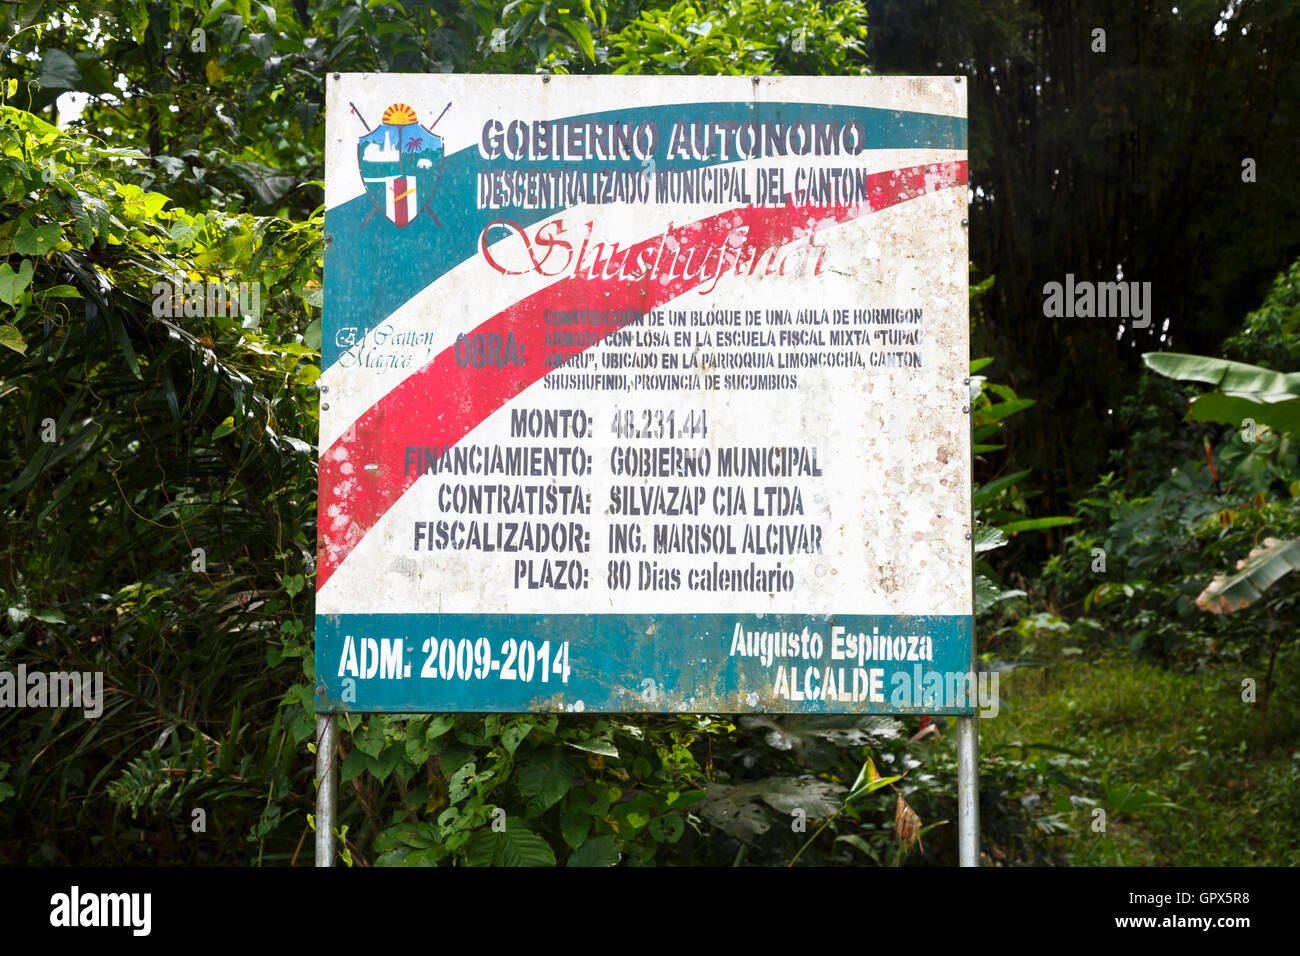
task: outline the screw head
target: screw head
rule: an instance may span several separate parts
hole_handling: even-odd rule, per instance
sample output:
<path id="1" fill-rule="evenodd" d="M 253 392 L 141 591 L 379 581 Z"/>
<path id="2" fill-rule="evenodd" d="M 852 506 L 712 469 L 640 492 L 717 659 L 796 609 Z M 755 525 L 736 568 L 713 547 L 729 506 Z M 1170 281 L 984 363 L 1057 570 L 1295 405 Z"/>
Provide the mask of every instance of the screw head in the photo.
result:
<path id="1" fill-rule="evenodd" d="M 336 80 L 340 79 L 340 73 L 336 72 L 334 72 L 332 76 L 334 80 Z"/>
<path id="2" fill-rule="evenodd" d="M 968 406 L 963 406 L 963 410 L 962 408 L 963 413 L 969 413 L 970 411 L 970 406 L 966 405 Z"/>
<path id="3" fill-rule="evenodd" d="M 322 411 L 325 411 L 329 410 L 329 404 L 323 402 L 320 407 Z"/>
<path id="4" fill-rule="evenodd" d="M 968 226 L 969 222 L 970 221 L 966 218 L 962 218 L 961 221 L 961 225 L 964 227 Z"/>

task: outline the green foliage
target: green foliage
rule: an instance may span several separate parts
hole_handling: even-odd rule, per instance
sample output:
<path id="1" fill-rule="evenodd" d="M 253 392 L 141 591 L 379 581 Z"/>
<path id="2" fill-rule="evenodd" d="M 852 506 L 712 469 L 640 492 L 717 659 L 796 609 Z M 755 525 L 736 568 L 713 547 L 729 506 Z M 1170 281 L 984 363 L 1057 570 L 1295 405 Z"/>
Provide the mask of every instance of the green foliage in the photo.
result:
<path id="1" fill-rule="evenodd" d="M 344 760 L 341 777 L 361 795 L 345 812 L 360 840 L 354 855 L 373 843 L 379 865 L 553 865 L 559 861 L 574 866 L 611 865 L 621 859 L 637 864 L 653 863 L 696 822 L 688 809 L 704 797 L 702 772 L 689 748 L 698 736 L 722 733 L 725 726 L 701 717 L 646 718 L 639 721 L 547 715 L 438 715 L 406 719 L 372 716 L 352 729 L 353 748 Z"/>
<path id="2" fill-rule="evenodd" d="M 1259 720 L 1261 746 L 1267 746 L 1269 712 L 1277 658 L 1300 639 L 1294 620 L 1300 600 L 1300 576 L 1289 573 L 1300 566 L 1300 457 L 1294 423 L 1277 411 L 1300 401 L 1296 375 L 1209 356 L 1159 353 L 1144 356 L 1149 368 L 1164 376 L 1215 386 L 1221 391 L 1192 396 L 1190 419 L 1222 422 L 1231 426 L 1216 444 L 1204 436 L 1203 456 L 1183 461 L 1152 488 L 1134 480 L 1135 495 L 1111 474 L 1101 477 L 1092 495 L 1078 504 L 1090 527 L 1067 540 L 1068 552 L 1049 560 L 1042 579 L 1060 603 L 1080 604 L 1131 650 L 1154 654 L 1160 660 L 1202 667 L 1229 662 L 1262 669 Z M 1293 268 L 1280 276 L 1265 306 L 1247 319 L 1258 335 L 1252 345 L 1264 354 L 1277 354 L 1266 335 L 1286 335 L 1285 301 Z"/>
<path id="3" fill-rule="evenodd" d="M 107 795 L 114 803 L 130 810 L 134 820 L 143 809 L 154 815 L 184 816 L 186 809 L 201 801 L 222 801 L 231 796 L 254 797 L 258 794 L 239 780 L 229 779 L 213 785 L 210 779 L 207 744 L 201 737 L 185 752 L 173 731 L 167 735 L 172 741 L 172 754 L 165 762 L 157 749 L 150 749 L 128 763 L 119 777 L 106 785 Z"/>
<path id="4" fill-rule="evenodd" d="M 1241 699 L 1240 668 L 1184 673 L 1123 652 L 1090 654 L 1087 659 L 1047 655 L 1044 667 L 1019 670 L 1003 683 L 1008 705 L 996 720 L 981 722 L 981 812 L 990 862 L 1121 866 L 1258 865 L 1293 866 L 1300 861 L 1300 828 L 1293 808 L 1300 791 L 1300 760 L 1294 747 L 1298 713 L 1295 695 L 1278 695 L 1274 720 L 1289 735 L 1284 745 L 1267 752 L 1257 752 L 1258 711 Z M 1017 805 L 1031 814 L 1035 829 L 1001 831 L 1001 816 Z M 1278 660 L 1279 685 L 1289 687 L 1300 673 L 1300 657 L 1293 653 Z M 1068 741 L 1069 751 L 1030 748 L 1018 767 L 1004 762 L 1022 758 L 1018 741 Z M 1100 829 L 1096 809 L 1106 810 L 1105 830 Z"/>
<path id="5" fill-rule="evenodd" d="M 1108 778 L 1102 781 L 1107 807 L 1112 816 L 1122 816 L 1134 817 L 1158 808 L 1181 809 L 1178 805 L 1161 799 L 1158 795 L 1140 790 L 1134 783 L 1122 784 L 1112 783 Z"/>
<path id="6" fill-rule="evenodd" d="M 1300 75 L 1287 52 L 1300 40 L 1300 4 L 1203 0 L 1165 4 L 1115 4 L 1105 0 L 1027 0 L 1023 2 L 870 0 L 869 55 L 874 73 L 909 75 L 963 75 L 970 88 L 971 259 L 999 278 L 973 316 L 972 347 L 976 354 L 997 355 L 1017 392 L 1041 398 L 1008 436 L 1008 450 L 1019 468 L 1031 468 L 1047 499 L 1043 512 L 1060 514 L 1108 468 L 1145 467 L 1150 459 L 1130 455 L 1130 437 L 1116 419 L 1143 376 L 1138 353 L 1160 348 L 1212 355 L 1299 247 L 1300 191 L 1266 171 L 1289 169 L 1295 142 L 1282 117 L 1300 100 Z M 1051 319 L 1043 316 L 1043 285 L 1066 277 L 1099 282 L 1116 280 L 1118 266 L 1125 281 L 1150 282 L 1154 296 L 1150 327 L 1141 330 L 1115 319 Z M 1300 339 L 1293 333 L 1274 340 L 1279 353 L 1228 356 L 1277 368 L 1297 368 L 1281 358 Z M 1139 416 L 1131 426 L 1180 444 L 1184 436 Z M 1107 52 L 1092 52 L 1091 30 L 1105 28 Z M 1244 182 L 1242 164 L 1248 157 L 1258 169 L 1257 182 Z"/>
<path id="7" fill-rule="evenodd" d="M 57 96 L 75 90 L 91 97 L 77 125 L 91 136 L 139 147 L 143 161 L 132 173 L 141 187 L 163 193 L 187 208 L 217 207 L 306 219 L 320 200 L 324 135 L 324 77 L 331 72 L 531 72 L 557 68 L 555 64 L 591 62 L 592 33 L 606 27 L 607 2 L 558 3 L 553 0 L 491 0 L 376 3 L 330 0 L 299 4 L 194 0 L 57 3 L 53 0 L 24 2 L 9 43 L 20 80 L 15 105 L 35 113 L 54 109 Z M 496 29 L 505 29 L 504 43 L 493 43 Z"/>
<path id="8" fill-rule="evenodd" d="M 1241 426 L 1245 421 L 1266 426 L 1293 439 L 1300 437 L 1300 372 L 1288 374 L 1219 358 L 1172 353 L 1149 353 L 1143 357 L 1148 367 L 1167 377 L 1215 385 L 1220 390 L 1198 396 L 1192 401 L 1188 416 L 1192 420 Z"/>
<path id="9" fill-rule="evenodd" d="M 814 74 L 851 75 L 867 72 L 862 52 L 867 34 L 865 5 L 858 0 L 834 0 L 828 4 L 810 0 L 728 0 L 712 3 L 682 0 L 665 9 L 647 9 L 607 40 L 612 62 L 618 63 L 613 72 L 620 74 L 683 74 L 687 75 Z"/>
<path id="10" fill-rule="evenodd" d="M 332 71 L 601 71 L 642 69 L 647 50 L 632 40 L 656 23 L 656 5 L 536 0 L 370 4 L 328 0 L 310 5 L 137 0 L 59 4 L 36 0 L 2 10 L 8 27 L 0 167 L 0 391 L 10 402 L 1 447 L 12 468 L 0 499 L 0 595 L 9 611 L 0 626 L 0 665 L 105 671 L 106 707 L 98 723 L 61 710 L 5 712 L 4 857 L 14 861 L 298 862 L 312 795 L 310 760 L 314 675 L 310 631 L 315 469 L 316 393 L 319 342 L 323 77 Z M 363 720 L 343 748 L 342 858 L 359 863 L 642 863 L 697 854 L 710 825 L 690 809 L 707 795 L 713 745 L 737 729 L 710 718 L 637 719 L 431 717 Z M 756 41 L 729 44 L 745 69 L 841 70 L 857 55 L 864 32 L 859 4 L 733 4 L 711 37 L 690 5 L 663 6 L 668 26 L 690 19 L 701 45 L 685 59 L 710 62 L 725 31 Z M 264 307 L 255 318 L 167 314 L 170 282 L 258 282 Z M 214 841 L 184 840 L 188 808 L 209 810 Z M 55 125 L 58 97 L 73 91 L 89 100 L 66 130 Z M 800 25 L 806 50 L 793 50 Z"/>
<path id="11" fill-rule="evenodd" d="M 0 113 L 0 396 L 6 399 L 0 503 L 0 666 L 105 672 L 104 714 L 16 709 L 0 712 L 0 861 L 8 863 L 304 863 L 312 803 L 314 483 L 319 348 L 323 83 L 330 72 L 867 73 L 865 5 L 849 0 L 727 0 L 723 3 L 518 0 L 272 3 L 29 0 L 3 6 L 6 69 Z M 1292 809 L 1300 797 L 1300 762 L 1264 748 L 1247 762 L 1260 715 L 1240 702 L 1238 672 L 1261 675 L 1264 691 L 1293 682 L 1297 575 L 1280 577 L 1234 615 L 1201 614 L 1194 603 L 1210 575 L 1249 557 L 1270 536 L 1300 536 L 1296 444 L 1275 433 L 1253 444 L 1200 422 L 1173 427 L 1186 408 L 1182 385 L 1147 375 L 1132 393 L 1076 356 L 1117 356 L 1100 326 L 1053 330 L 1036 321 L 1032 289 L 1064 261 L 1093 279 L 1122 259 L 1126 273 L 1193 297 L 1169 312 L 1202 337 L 1230 321 L 1222 305 L 1267 268 L 1295 199 L 1271 186 L 1229 202 L 1214 169 L 1226 127 L 1189 132 L 1183 112 L 1155 130 L 1132 127 L 1133 103 L 1160 102 L 1223 59 L 1197 15 L 1134 24 L 1169 40 L 1182 67 L 1155 83 L 1138 69 L 1112 89 L 1093 88 L 1104 65 L 1061 31 L 1039 30 L 1047 8 L 959 5 L 951 18 L 885 3 L 872 25 L 877 70 L 972 75 L 979 169 L 972 234 L 977 259 L 1004 272 L 972 286 L 977 336 L 1007 362 L 1009 384 L 992 384 L 972 365 L 981 652 L 1022 689 L 987 726 L 981 811 L 990 863 L 1298 861 Z M 955 860 L 955 752 L 945 719 L 758 716 L 740 718 L 430 715 L 343 720 L 339 839 L 345 865 L 915 865 Z M 1023 554 L 1024 533 L 1065 524 L 1027 490 L 1031 473 L 1053 488 L 1088 486 L 1109 440 L 1094 410 L 1113 407 L 1129 430 L 1116 467 L 1078 507 L 1084 522 L 1044 574 L 1054 606 L 1040 608 L 1035 586 L 1004 587 L 991 552 Z M 1236 361 L 1294 368 L 1298 262 L 1226 347 Z M 155 315 L 158 282 L 258 282 L 264 307 L 255 319 Z M 1219 74 L 1226 115 L 1269 118 L 1267 96 L 1288 97 L 1253 69 Z M 1272 70 L 1295 29 L 1294 10 L 1254 13 L 1248 44 Z M 1115 155 L 1127 155 L 1140 187 L 1128 200 L 1108 198 Z M 1255 130 L 1261 168 L 1282 168 L 1289 140 Z M 1192 224 L 1170 222 L 1187 205 L 1191 182 L 1216 191 Z M 1055 204 L 1062 182 L 1077 200 L 1044 225 L 1023 212 Z M 1277 694 L 1273 725 L 1294 742 L 1294 701 Z M 1108 843 L 1089 831 L 1089 810 L 1117 811 Z M 1234 244 L 1145 242 L 1143 237 L 1235 235 Z M 58 113 L 57 98 L 72 91 L 89 97 L 79 119 Z M 187 827 L 193 809 L 205 808 L 211 833 L 199 840 Z M 1092 546 L 1108 550 L 1105 578 L 1090 569 Z M 1199 447 L 1211 435 L 1218 488 Z M 1106 656 L 1118 645 L 1139 650 L 1137 661 Z M 1150 660 L 1211 672 L 1192 678 Z M 1007 209 L 995 242 L 986 223 Z M 1140 202 L 1137 220 L 1113 203 Z M 1081 89 L 1099 109 L 1077 111 Z"/>
<path id="12" fill-rule="evenodd" d="M 1197 600 L 1197 606 L 1218 613 L 1229 613 L 1249 606 L 1262 598 L 1265 591 L 1291 571 L 1300 570 L 1300 539 L 1282 540 L 1266 538 L 1261 547 L 1255 548 L 1244 558 L 1240 560 L 1232 573 L 1216 575 Z"/>
<path id="13" fill-rule="evenodd" d="M 1240 329 L 1224 341 L 1224 351 L 1228 357 L 1245 362 L 1251 362 L 1269 368 L 1300 368 L 1300 259 L 1298 259 L 1276 277 L 1262 305 L 1247 315 Z"/>
<path id="14" fill-rule="evenodd" d="M 1061 516 L 1028 517 L 1028 501 L 1035 493 L 1023 490 L 1022 484 L 1032 471 L 1025 469 L 991 479 L 975 487 L 971 498 L 975 523 L 974 548 L 976 553 L 975 612 L 977 616 L 987 612 L 1000 602 L 1025 595 L 1024 590 L 1003 588 L 996 572 L 987 559 L 978 556 L 988 551 L 1006 546 L 1010 536 L 1029 531 L 1035 531 L 1076 523 L 1077 518 Z M 970 383 L 973 453 L 978 458 L 1003 449 L 1005 445 L 988 443 L 1005 428 L 1007 418 L 1032 406 L 1036 400 L 1021 397 L 1009 386 L 989 382 L 986 376 L 976 374 L 994 361 L 987 357 L 972 361 Z M 989 288 L 992 283 L 991 278 L 972 288 L 972 297 Z"/>
<path id="15" fill-rule="evenodd" d="M 1241 426 L 1245 443 L 1275 445 L 1277 456 L 1283 460 L 1300 434 L 1300 373 L 1289 374 L 1217 358 L 1173 353 L 1157 353 L 1144 356 L 1147 365 L 1158 373 L 1176 379 L 1214 384 L 1221 390 L 1193 398 L 1188 418 Z M 1291 571 L 1300 568 L 1300 539 L 1269 539 L 1238 561 L 1234 573 L 1217 575 L 1196 600 L 1198 608 L 1227 614 L 1245 608 L 1262 598 L 1262 593 Z M 1264 455 L 1250 455 L 1246 460 L 1257 465 L 1253 472 L 1258 484 Z M 1277 440 L 1256 426 L 1268 426 L 1278 433 Z M 1290 478 L 1285 472 L 1278 477 Z"/>
<path id="16" fill-rule="evenodd" d="M 9 412 L 0 445 L 13 468 L 0 492 L 0 598 L 9 610 L 0 627 L 0 666 L 105 672 L 103 722 L 57 711 L 6 711 L 0 718 L 13 766 L 14 807 L 44 807 L 12 848 L 17 862 L 78 858 L 92 845 L 102 861 L 125 862 L 174 848 L 186 807 L 222 805 L 214 830 L 252 837 L 250 850 L 226 843 L 225 860 L 263 851 L 271 831 L 263 811 L 303 778 L 291 740 L 310 732 L 310 694 L 280 706 L 292 673 L 265 681 L 267 647 L 302 640 L 302 575 L 314 548 L 314 502 L 300 490 L 314 481 L 315 385 L 318 357 L 300 341 L 319 282 L 319 214 L 302 222 L 215 212 L 192 214 L 131 181 L 140 154 L 72 136 L 6 103 L 0 128 L 0 252 L 28 278 L 0 311 L 9 349 L 0 350 L 0 385 Z M 232 317 L 156 318 L 156 285 L 210 278 L 261 284 L 265 307 L 254 328 Z M 171 821 L 143 843 L 86 794 L 106 794 L 113 805 Z M 173 752 L 163 763 L 158 750 L 169 741 Z M 7 832 L 21 817 L 4 817 Z"/>
<path id="17" fill-rule="evenodd" d="M 1278 580 L 1265 596 L 1239 615 L 1203 615 L 1196 602 L 1218 570 L 1246 556 L 1263 536 L 1291 537 L 1300 532 L 1300 500 L 1287 493 L 1276 498 L 1255 490 L 1255 481 L 1296 474 L 1295 449 L 1244 447 L 1235 433 L 1214 454 L 1219 464 L 1223 495 L 1214 495 L 1206 463 L 1194 461 L 1177 470 L 1150 495 L 1131 498 L 1108 476 L 1099 483 L 1096 495 L 1082 500 L 1079 507 L 1094 528 L 1068 538 L 1066 553 L 1049 560 L 1042 582 L 1054 591 L 1056 601 L 1099 616 L 1107 629 L 1130 648 L 1185 662 L 1236 659 L 1254 654 L 1295 629 L 1286 624 L 1298 597 L 1294 579 Z M 1104 552 L 1105 571 L 1096 570 L 1095 548 Z"/>

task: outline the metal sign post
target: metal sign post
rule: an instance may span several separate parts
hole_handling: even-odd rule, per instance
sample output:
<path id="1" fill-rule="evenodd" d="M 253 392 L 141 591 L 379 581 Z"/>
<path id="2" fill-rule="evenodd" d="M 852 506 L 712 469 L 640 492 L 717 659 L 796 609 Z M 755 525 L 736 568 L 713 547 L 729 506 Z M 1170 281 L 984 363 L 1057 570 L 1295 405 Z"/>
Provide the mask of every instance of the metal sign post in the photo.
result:
<path id="1" fill-rule="evenodd" d="M 333 866 L 335 854 L 334 831 L 336 827 L 337 739 L 336 717 L 332 714 L 318 714 L 317 719 L 317 743 L 316 778 L 317 784 L 315 826 L 315 865 L 320 868 Z"/>
<path id="2" fill-rule="evenodd" d="M 958 783 L 958 833 L 959 867 L 979 867 L 978 761 L 978 715 L 957 717 Z"/>
<path id="3" fill-rule="evenodd" d="M 943 714 L 959 717 L 959 739 L 971 734 L 973 617 L 968 306 L 966 84 L 953 77 L 677 77 L 334 74 L 326 89 L 326 210 L 316 640 L 318 712 L 543 712 L 602 713 Z"/>

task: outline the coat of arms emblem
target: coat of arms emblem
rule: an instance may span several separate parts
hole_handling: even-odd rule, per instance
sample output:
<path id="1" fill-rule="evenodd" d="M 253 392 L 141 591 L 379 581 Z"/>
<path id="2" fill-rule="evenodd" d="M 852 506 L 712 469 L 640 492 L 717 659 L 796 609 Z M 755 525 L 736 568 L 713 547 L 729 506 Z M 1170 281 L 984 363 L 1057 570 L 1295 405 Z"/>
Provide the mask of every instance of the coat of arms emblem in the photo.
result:
<path id="1" fill-rule="evenodd" d="M 443 139 L 419 123 L 415 109 L 404 103 L 394 103 L 383 112 L 380 124 L 358 138 L 358 161 L 363 183 L 377 211 L 382 211 L 386 218 L 401 230 L 426 213 L 440 225 L 429 206 L 443 173 L 444 155 Z M 364 125 L 368 125 L 353 105 L 352 110 Z M 446 113 L 448 104 L 433 125 Z"/>

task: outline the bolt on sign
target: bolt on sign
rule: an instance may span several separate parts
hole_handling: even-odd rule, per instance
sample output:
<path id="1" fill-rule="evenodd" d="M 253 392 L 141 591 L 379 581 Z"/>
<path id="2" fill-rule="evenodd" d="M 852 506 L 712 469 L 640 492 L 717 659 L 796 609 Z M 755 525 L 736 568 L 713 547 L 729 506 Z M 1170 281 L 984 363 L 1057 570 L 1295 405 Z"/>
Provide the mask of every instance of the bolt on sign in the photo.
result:
<path id="1" fill-rule="evenodd" d="M 965 83 L 949 78 L 499 76 L 344 74 L 328 82 L 325 293 L 321 406 L 317 628 L 318 707 L 323 711 L 850 712 L 972 713 L 938 689 L 971 669 L 972 609 L 967 264 L 967 133 Z"/>

